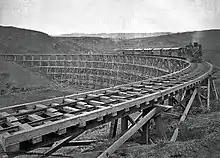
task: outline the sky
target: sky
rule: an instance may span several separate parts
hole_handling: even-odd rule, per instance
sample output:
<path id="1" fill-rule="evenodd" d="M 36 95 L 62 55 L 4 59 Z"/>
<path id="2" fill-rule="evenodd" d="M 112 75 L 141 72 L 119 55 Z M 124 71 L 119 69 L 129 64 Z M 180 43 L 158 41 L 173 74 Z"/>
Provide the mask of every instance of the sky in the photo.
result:
<path id="1" fill-rule="evenodd" d="M 220 28 L 220 0 L 0 0 L 0 25 L 9 26 L 13 26 L 30 29 L 42 31 L 52 35 L 71 33 L 102 33 L 125 32 L 132 32 L 136 33 L 140 32 L 144 33 L 155 32 L 179 32 L 195 30 L 200 30 L 216 28 Z"/>

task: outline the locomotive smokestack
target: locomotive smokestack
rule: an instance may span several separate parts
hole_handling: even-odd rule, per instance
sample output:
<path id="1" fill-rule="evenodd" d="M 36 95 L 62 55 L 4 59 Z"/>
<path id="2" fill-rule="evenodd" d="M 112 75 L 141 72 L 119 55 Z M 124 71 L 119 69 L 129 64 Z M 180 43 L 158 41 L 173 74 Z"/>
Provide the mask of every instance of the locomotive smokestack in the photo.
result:
<path id="1" fill-rule="evenodd" d="M 196 47 L 199 45 L 198 42 L 194 42 L 193 44 L 195 48 Z"/>

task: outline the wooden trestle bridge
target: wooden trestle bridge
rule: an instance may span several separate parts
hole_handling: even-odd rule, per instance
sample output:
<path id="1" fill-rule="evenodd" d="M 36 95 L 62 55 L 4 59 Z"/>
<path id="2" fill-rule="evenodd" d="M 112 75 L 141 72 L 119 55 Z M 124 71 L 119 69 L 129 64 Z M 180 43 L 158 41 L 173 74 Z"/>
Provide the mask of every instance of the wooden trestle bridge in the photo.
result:
<path id="1" fill-rule="evenodd" d="M 0 54 L 8 60 L 43 73 L 52 79 L 68 84 L 83 85 L 92 88 L 99 89 L 93 91 L 34 102 L 17 105 L 0 109 L 0 142 L 2 150 L 6 153 L 24 151 L 28 151 L 45 146 L 52 145 L 51 149 L 45 152 L 43 156 L 48 156 L 87 130 L 111 121 L 110 137 L 115 137 L 117 126 L 117 120 L 121 118 L 121 125 L 122 135 L 107 149 L 99 156 L 101 158 L 108 157 L 136 132 L 138 131 L 142 134 L 144 142 L 149 144 L 149 123 L 153 118 L 158 130 L 158 135 L 163 139 L 167 139 L 161 115 L 164 112 L 171 115 L 174 107 L 181 106 L 183 111 L 180 116 L 179 125 L 185 120 L 187 114 L 195 98 L 200 104 L 203 110 L 209 109 L 211 91 L 213 95 L 218 98 L 212 76 L 212 66 L 209 62 L 193 63 L 186 60 L 186 56 L 181 52 L 179 48 L 167 48 L 163 49 L 133 49 L 124 51 L 130 53 L 100 54 L 16 54 Z M 175 130 L 173 135 L 170 141 L 176 141 L 178 134 L 178 126 Z M 140 112 L 140 114 L 134 121 L 129 115 L 136 112 Z"/>

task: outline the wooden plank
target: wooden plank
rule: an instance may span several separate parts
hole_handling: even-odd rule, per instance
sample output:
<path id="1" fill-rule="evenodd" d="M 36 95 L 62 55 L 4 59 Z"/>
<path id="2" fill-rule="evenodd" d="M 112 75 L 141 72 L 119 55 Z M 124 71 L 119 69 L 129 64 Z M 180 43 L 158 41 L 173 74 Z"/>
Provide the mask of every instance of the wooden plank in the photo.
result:
<path id="1" fill-rule="evenodd" d="M 164 116 L 165 115 L 173 116 L 179 118 L 181 117 L 181 114 L 177 113 L 175 113 L 163 112 Z"/>
<path id="2" fill-rule="evenodd" d="M 5 139 L 3 138 L 10 136 L 10 134 L 6 131 L 2 132 L 0 132 L 0 146 L 2 150 L 1 152 L 6 152 L 5 143 Z M 4 127 L 3 129 L 0 125 L 0 130 L 3 131 L 4 129 Z M 20 128 L 18 126 L 15 128 Z M 3 153 L 2 155 L 4 155 Z"/>
<path id="3" fill-rule="evenodd" d="M 10 116 L 11 115 L 6 112 L 1 112 L 0 115 L 0 117 L 5 117 L 6 118 Z"/>
<path id="4" fill-rule="evenodd" d="M 40 125 L 43 124 L 45 125 L 49 123 L 52 123 L 53 120 L 56 120 L 64 117 L 64 116 L 61 112 L 60 114 L 52 113 L 55 114 L 51 116 L 46 118 L 41 117 L 37 115 L 33 114 L 28 117 L 28 118 L 32 121 L 27 123 L 30 124 L 32 126 Z"/>
<path id="5" fill-rule="evenodd" d="M 88 94 L 86 97 L 86 99 L 94 99 L 100 96 L 96 94 Z"/>
<path id="6" fill-rule="evenodd" d="M 30 121 L 43 120 L 44 118 L 40 116 L 35 114 L 30 114 L 32 115 L 28 115 L 28 117 L 27 117 Z"/>
<path id="7" fill-rule="evenodd" d="M 207 86 L 199 86 L 199 88 L 206 89 L 207 89 Z"/>
<path id="8" fill-rule="evenodd" d="M 80 109 L 75 108 L 67 106 L 66 106 L 62 108 L 62 110 L 68 113 L 75 112 L 79 111 Z"/>
<path id="9" fill-rule="evenodd" d="M 20 144 L 18 141 L 17 143 L 11 144 L 5 147 L 7 152 L 16 152 L 20 150 Z"/>
<path id="10" fill-rule="evenodd" d="M 76 101 L 76 100 L 68 98 L 66 98 L 62 101 L 65 103 L 75 103 Z"/>
<path id="11" fill-rule="evenodd" d="M 197 92 L 197 97 L 200 105 L 202 108 L 203 112 L 205 112 L 205 108 L 202 102 L 202 100 L 199 94 Z"/>
<path id="12" fill-rule="evenodd" d="M 19 126 L 8 126 L 10 127 L 2 128 L 0 125 L 0 135 L 3 136 L 3 135 L 5 136 L 9 136 L 11 135 L 7 132 L 12 132 L 19 131 Z M 7 133 L 9 134 L 4 134 Z"/>
<path id="13" fill-rule="evenodd" d="M 149 144 L 149 143 L 150 137 L 149 139 L 150 133 L 150 128 L 149 130 L 150 126 L 150 121 L 148 121 L 143 125 L 142 129 L 143 129 L 142 135 L 142 139 L 144 144 Z"/>
<path id="14" fill-rule="evenodd" d="M 71 141 L 63 145 L 64 146 L 80 146 L 89 145 L 93 143 L 96 143 L 96 140 L 80 140 L 78 141 Z"/>
<path id="15" fill-rule="evenodd" d="M 136 92 L 140 92 L 142 89 L 135 88 L 131 89 Z"/>
<path id="16" fill-rule="evenodd" d="M 127 128 L 129 129 L 137 123 L 128 115 L 128 117 L 127 117 L 129 122 L 132 123 L 130 124 L 132 125 Z M 141 134 L 143 134 L 143 133 L 142 129 L 140 129 L 137 131 Z"/>
<path id="17" fill-rule="evenodd" d="M 124 116 L 126 117 L 122 117 L 121 120 L 121 132 L 122 134 L 126 132 L 128 129 L 128 116 Z"/>
<path id="18" fill-rule="evenodd" d="M 142 95 L 138 92 L 127 91 L 129 92 L 126 93 L 133 95 L 138 95 L 136 96 Z"/>
<path id="19" fill-rule="evenodd" d="M 44 152 L 45 153 L 41 156 L 40 157 L 40 158 L 47 157 L 56 151 L 60 148 L 65 144 L 72 140 L 74 140 L 74 138 L 75 138 L 84 132 L 84 130 L 82 129 L 78 131 L 79 132 L 75 134 L 64 139 L 60 141 L 59 141 L 52 146 L 48 151 Z"/>
<path id="20" fill-rule="evenodd" d="M 9 156 L 7 155 L 5 147 L 1 144 L 0 145 L 0 157 L 3 158 L 9 158 Z"/>
<path id="21" fill-rule="evenodd" d="M 20 131 L 25 130 L 30 130 L 34 127 L 31 126 L 27 123 L 23 124 L 19 122 L 11 122 L 13 123 L 9 122 L 11 123 L 7 123 L 14 126 L 18 126 L 20 130 Z M 14 151 L 18 151 L 20 149 L 20 145 L 18 144 L 21 142 L 16 142 L 18 143 L 8 145 L 7 148 L 8 148 L 7 151 L 12 151 L 10 152 Z M 36 136 L 38 137 L 33 137 L 31 140 L 33 144 L 37 143 L 41 141 L 42 141 L 42 137 L 40 136 Z"/>
<path id="22" fill-rule="evenodd" d="M 34 144 L 38 143 L 42 141 L 42 136 L 38 136 L 33 138 L 32 137 L 31 142 Z"/>
<path id="23" fill-rule="evenodd" d="M 207 98 L 208 97 L 204 96 L 201 92 L 197 94 L 201 97 L 201 99 L 207 100 Z"/>
<path id="24" fill-rule="evenodd" d="M 118 93 L 119 90 L 106 90 L 104 94 L 110 96 L 108 95 L 113 95 Z"/>
<path id="25" fill-rule="evenodd" d="M 178 127 L 175 129 L 172 137 L 170 141 L 173 142 L 175 142 L 177 138 L 179 130 L 179 127 L 182 121 L 183 122 L 185 120 L 187 113 L 188 115 L 189 109 L 190 109 L 193 102 L 197 93 L 197 89 L 196 88 L 193 92 L 193 94 L 192 94 L 190 99 L 181 117 L 178 123 Z"/>
<path id="26" fill-rule="evenodd" d="M 76 107 L 83 109 L 84 108 L 88 108 L 86 107 L 87 103 L 85 102 L 79 101 L 81 102 L 77 102 L 76 105 Z"/>
<path id="27" fill-rule="evenodd" d="M 114 119 L 116 120 L 111 121 L 110 128 L 109 136 L 110 138 L 114 138 L 116 135 L 117 131 L 118 119 Z"/>
<path id="28" fill-rule="evenodd" d="M 57 132 L 58 135 L 62 135 L 66 133 L 67 131 L 67 129 L 65 128 L 61 129 L 60 128 Z"/>
<path id="29" fill-rule="evenodd" d="M 182 98 L 181 96 L 181 101 L 184 100 L 184 99 L 186 95 L 186 89 L 183 93 Z"/>
<path id="30" fill-rule="evenodd" d="M 65 115 L 64 113 L 64 117 L 69 118 L 70 117 L 74 117 L 75 115 L 74 114 L 70 114 L 66 113 Z"/>
<path id="31" fill-rule="evenodd" d="M 106 96 L 101 96 L 100 99 L 100 101 L 104 101 L 110 99 L 110 97 Z"/>
<path id="32" fill-rule="evenodd" d="M 60 119 L 63 117 L 63 113 L 59 112 L 48 112 L 48 110 L 45 114 L 50 116 L 51 117 L 56 117 Z"/>
<path id="33" fill-rule="evenodd" d="M 135 119 L 134 121 L 137 122 L 142 118 L 143 114 L 143 112 L 141 112 Z"/>
<path id="34" fill-rule="evenodd" d="M 92 100 L 90 100 L 89 103 L 90 104 L 94 106 L 103 106 L 104 108 L 105 103 L 103 102 Z"/>
<path id="35" fill-rule="evenodd" d="M 85 108 L 90 108 L 88 109 L 94 108 L 94 106 L 87 104 L 83 106 L 85 106 Z"/>
<path id="36" fill-rule="evenodd" d="M 110 97 L 113 99 L 126 99 L 126 97 L 122 96 L 111 95 Z"/>
<path id="37" fill-rule="evenodd" d="M 117 94 L 127 96 L 129 94 L 125 92 L 120 92 Z"/>
<path id="38" fill-rule="evenodd" d="M 218 100 L 219 99 L 218 94 L 217 88 L 216 90 L 215 80 L 212 80 L 213 90 L 215 95 L 215 99 Z"/>
<path id="39" fill-rule="evenodd" d="M 11 135 L 7 132 L 18 131 L 20 130 L 20 126 L 19 125 L 21 124 L 16 124 L 16 121 L 19 119 L 15 118 L 17 117 L 11 116 L 7 113 L 6 112 L 2 112 L 1 111 L 0 116 L 6 117 L 6 121 L 5 123 L 10 127 L 4 128 L 3 129 L 0 125 L 0 132 L 1 138 L 0 143 L 4 145 L 5 143 L 5 139 L 3 138 L 8 137 Z M 13 122 L 10 122 L 11 121 Z"/>
<path id="40" fill-rule="evenodd" d="M 50 106 L 57 106 L 61 104 L 58 103 L 51 103 Z"/>
<path id="41" fill-rule="evenodd" d="M 160 107 L 168 109 L 170 109 L 174 107 L 169 105 L 156 104 L 153 106 Z"/>
<path id="42" fill-rule="evenodd" d="M 30 130 L 34 127 L 31 126 L 27 123 L 21 124 L 23 123 L 17 122 L 12 122 L 14 123 L 9 123 L 14 126 L 19 126 L 19 127 L 21 131 L 24 130 Z"/>
<path id="43" fill-rule="evenodd" d="M 189 111 L 194 100 L 197 93 L 197 89 L 196 88 L 193 92 L 193 93 L 186 107 L 186 108 L 183 113 L 181 119 L 180 117 L 180 122 L 184 121 Z"/>
<path id="44" fill-rule="evenodd" d="M 210 110 L 210 98 L 211 89 L 211 85 L 210 81 L 211 83 L 210 78 L 208 78 L 208 82 L 207 89 L 208 87 L 207 94 L 207 109 Z"/>
<path id="45" fill-rule="evenodd" d="M 104 120 L 104 117 L 98 117 L 97 120 L 99 122 Z"/>
<path id="46" fill-rule="evenodd" d="M 17 118 L 13 116 L 10 116 L 5 119 L 9 122 L 14 122 L 18 121 L 18 118 Z"/>
<path id="47" fill-rule="evenodd" d="M 161 117 L 161 114 L 160 114 L 154 118 L 154 120 L 155 122 L 158 135 L 162 140 L 167 140 L 166 132 L 164 128 L 163 121 Z"/>
<path id="48" fill-rule="evenodd" d="M 117 116 L 117 112 L 113 112 L 112 114 L 111 112 L 111 116 L 114 116 L 112 117 Z"/>
<path id="49" fill-rule="evenodd" d="M 139 129 L 148 121 L 156 114 L 157 109 L 155 108 L 153 109 L 145 116 L 138 122 L 125 133 L 116 141 L 107 149 L 97 158 L 107 158 L 114 152 L 125 142 Z"/>
<path id="50" fill-rule="evenodd" d="M 37 104 L 36 107 L 38 109 L 40 109 L 43 108 L 41 109 L 48 108 L 48 106 L 41 104 Z"/>
<path id="51" fill-rule="evenodd" d="M 58 110 L 54 108 L 48 108 L 47 111 L 49 113 L 53 113 L 58 112 Z"/>

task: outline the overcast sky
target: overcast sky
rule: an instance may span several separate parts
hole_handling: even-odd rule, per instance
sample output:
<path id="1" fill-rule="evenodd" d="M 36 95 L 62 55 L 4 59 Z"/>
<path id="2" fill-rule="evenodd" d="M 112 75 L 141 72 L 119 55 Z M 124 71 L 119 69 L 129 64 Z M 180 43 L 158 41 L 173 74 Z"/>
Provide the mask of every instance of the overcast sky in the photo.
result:
<path id="1" fill-rule="evenodd" d="M 9 25 L 38 30 L 51 34 L 55 34 L 79 32 L 89 33 L 110 32 L 167 32 L 165 31 L 174 32 L 178 32 L 192 30 L 197 30 L 215 28 L 220 28 L 220 0 L 0 0 L 0 25 Z"/>

